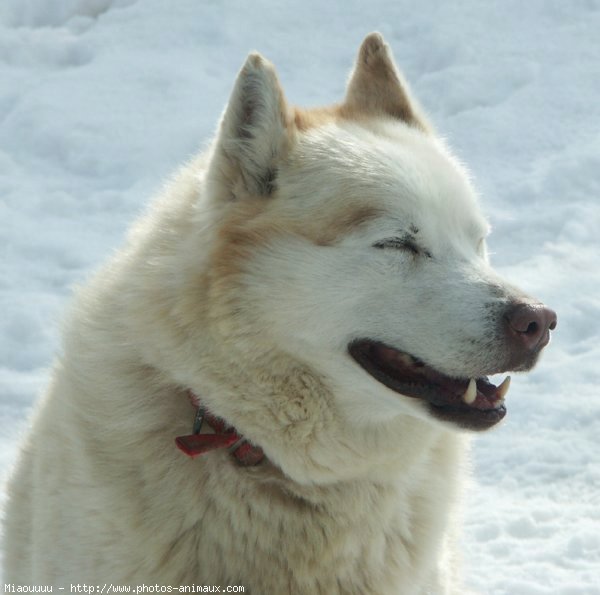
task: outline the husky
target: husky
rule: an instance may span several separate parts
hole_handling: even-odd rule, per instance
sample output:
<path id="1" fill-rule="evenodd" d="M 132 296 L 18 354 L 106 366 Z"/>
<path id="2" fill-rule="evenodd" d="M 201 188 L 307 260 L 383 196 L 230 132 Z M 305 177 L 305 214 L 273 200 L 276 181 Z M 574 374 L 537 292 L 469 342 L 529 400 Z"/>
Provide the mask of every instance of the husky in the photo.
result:
<path id="1" fill-rule="evenodd" d="M 61 353 L 10 482 L 4 530 L 5 582 L 14 585 L 111 585 L 210 588 L 264 595 L 462 593 L 456 538 L 469 435 L 492 428 L 504 418 L 509 376 L 497 386 L 487 376 L 532 368 L 556 324 L 556 313 L 498 276 L 491 268 L 486 251 L 487 226 L 468 175 L 435 132 L 409 90 L 380 34 L 372 33 L 363 41 L 342 102 L 322 109 L 300 109 L 288 104 L 273 66 L 258 53 L 250 54 L 240 72 L 210 149 L 183 168 L 131 232 L 125 247 L 79 291 L 65 326 Z"/>

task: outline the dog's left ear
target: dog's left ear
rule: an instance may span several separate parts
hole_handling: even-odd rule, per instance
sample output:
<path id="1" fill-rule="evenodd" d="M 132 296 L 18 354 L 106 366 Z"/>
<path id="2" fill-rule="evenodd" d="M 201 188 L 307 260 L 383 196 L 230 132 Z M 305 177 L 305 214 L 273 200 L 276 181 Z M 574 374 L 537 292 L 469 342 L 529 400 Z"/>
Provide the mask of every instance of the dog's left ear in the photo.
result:
<path id="1" fill-rule="evenodd" d="M 238 198 L 245 195 L 269 196 L 275 190 L 278 161 L 285 156 L 292 139 L 293 129 L 291 125 L 290 111 L 279 82 L 273 65 L 257 53 L 252 53 L 248 57 L 238 76 L 231 96 L 222 119 L 211 166 L 210 176 L 229 197 Z"/>
<path id="2" fill-rule="evenodd" d="M 361 44 L 355 67 L 348 84 L 346 98 L 342 108 L 343 112 L 349 117 L 374 116 L 385 116 L 395 118 L 415 127 L 427 131 L 430 127 L 416 102 L 411 96 L 408 85 L 396 66 L 389 48 L 380 33 L 375 32 L 368 35 Z"/>

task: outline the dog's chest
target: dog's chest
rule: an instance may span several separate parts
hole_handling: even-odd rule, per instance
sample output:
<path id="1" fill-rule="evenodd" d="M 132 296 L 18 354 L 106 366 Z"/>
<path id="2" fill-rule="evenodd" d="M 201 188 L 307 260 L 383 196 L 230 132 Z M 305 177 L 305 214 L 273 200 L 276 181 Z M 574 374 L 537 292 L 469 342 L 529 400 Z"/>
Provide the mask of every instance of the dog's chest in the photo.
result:
<path id="1" fill-rule="evenodd" d="M 177 577 L 184 584 L 199 584 L 244 585 L 246 593 L 286 593 L 300 595 L 323 593 L 334 594 L 397 594 L 400 586 L 406 594 L 415 592 L 424 568 L 415 566 L 415 559 L 409 552 L 412 540 L 410 515 L 406 515 L 396 493 L 392 489 L 363 485 L 350 485 L 333 490 L 322 499 L 316 498 L 310 501 L 288 493 L 278 487 L 253 485 L 250 489 L 207 495 L 203 500 L 201 519 L 182 535 L 176 547 L 163 557 L 163 570 L 178 568 Z M 420 566 L 424 560 L 422 556 L 418 558 Z"/>

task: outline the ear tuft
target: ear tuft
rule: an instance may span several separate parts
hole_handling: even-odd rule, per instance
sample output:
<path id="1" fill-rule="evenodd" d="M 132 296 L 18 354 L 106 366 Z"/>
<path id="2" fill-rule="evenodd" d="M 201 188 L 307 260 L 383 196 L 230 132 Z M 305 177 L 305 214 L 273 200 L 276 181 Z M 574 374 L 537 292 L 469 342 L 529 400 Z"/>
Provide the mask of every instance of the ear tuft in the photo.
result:
<path id="1" fill-rule="evenodd" d="M 381 53 L 387 54 L 387 47 L 383 37 L 379 32 L 371 32 L 364 40 L 361 45 L 359 52 L 359 60 L 363 61 L 366 65 L 373 65 L 373 61 L 381 61 L 382 58 Z"/>
<path id="2" fill-rule="evenodd" d="M 348 85 L 345 103 L 342 109 L 349 117 L 374 116 L 387 116 L 401 120 L 412 126 L 427 130 L 428 125 L 422 116 L 416 103 L 412 98 L 407 84 L 395 64 L 391 53 L 381 34 L 377 32 L 373 32 L 366 37 L 361 45 L 356 63 Z"/>
<path id="3" fill-rule="evenodd" d="M 270 195 L 276 187 L 276 176 L 278 161 L 284 157 L 288 149 L 291 136 L 289 109 L 275 71 L 271 63 L 257 53 L 251 53 L 246 60 L 237 78 L 234 88 L 223 117 L 217 141 L 212 170 L 215 178 L 230 189 L 230 194 L 237 195 L 241 191 L 255 195 Z"/>
<path id="4" fill-rule="evenodd" d="M 264 67 L 266 64 L 266 60 L 263 59 L 262 55 L 258 52 L 250 52 L 243 67 L 243 68 L 247 68 L 251 67 L 258 68 Z"/>

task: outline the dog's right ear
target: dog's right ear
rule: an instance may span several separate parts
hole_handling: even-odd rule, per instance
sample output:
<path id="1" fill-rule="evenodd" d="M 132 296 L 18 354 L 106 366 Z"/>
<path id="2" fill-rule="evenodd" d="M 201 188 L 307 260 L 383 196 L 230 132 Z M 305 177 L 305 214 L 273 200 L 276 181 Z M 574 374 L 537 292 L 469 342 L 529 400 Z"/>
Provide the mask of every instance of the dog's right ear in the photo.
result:
<path id="1" fill-rule="evenodd" d="M 265 196 L 272 194 L 276 187 L 278 163 L 287 153 L 293 134 L 293 127 L 289 109 L 273 65 L 257 53 L 252 53 L 248 57 L 238 76 L 231 96 L 222 118 L 209 173 L 211 181 L 218 185 L 220 194 L 236 199 L 246 195 Z"/>
<path id="2" fill-rule="evenodd" d="M 382 116 L 391 117 L 426 131 L 430 128 L 417 103 L 412 97 L 407 84 L 395 63 L 389 47 L 379 33 L 375 32 L 368 35 L 361 44 L 355 66 L 349 82 L 345 101 L 342 107 L 342 112 L 348 117 L 373 116 Z"/>

